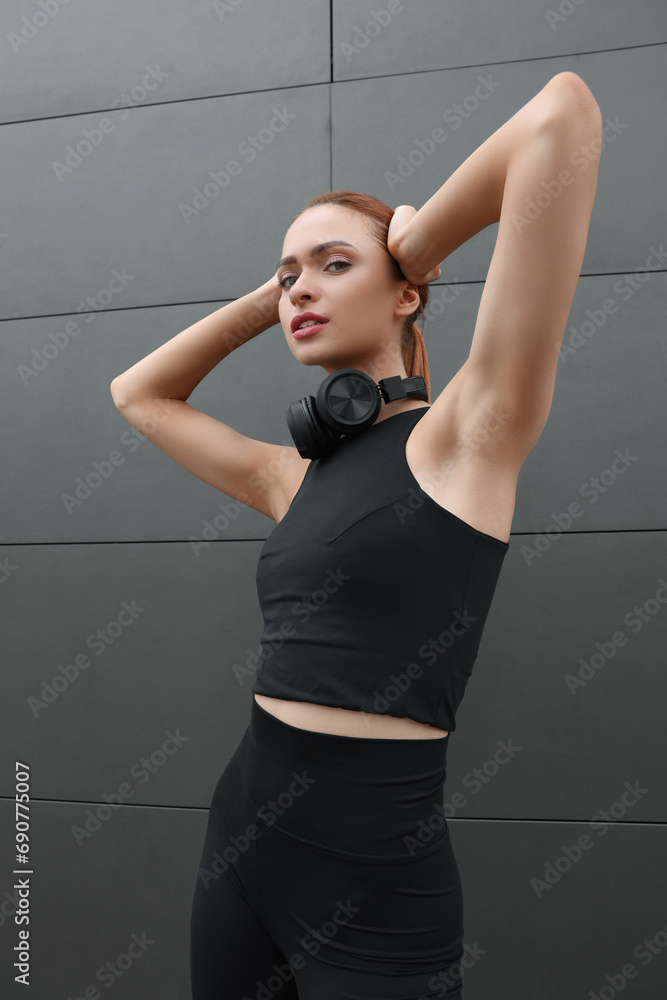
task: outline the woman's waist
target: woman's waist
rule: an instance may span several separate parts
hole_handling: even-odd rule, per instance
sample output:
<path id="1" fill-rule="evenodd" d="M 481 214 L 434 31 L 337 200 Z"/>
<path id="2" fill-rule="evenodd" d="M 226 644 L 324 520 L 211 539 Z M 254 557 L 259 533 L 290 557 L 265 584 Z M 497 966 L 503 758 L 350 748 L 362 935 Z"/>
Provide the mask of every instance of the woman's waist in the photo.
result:
<path id="1" fill-rule="evenodd" d="M 309 730 L 288 725 L 261 707 L 259 695 L 253 703 L 251 721 L 244 739 L 244 779 L 246 795 L 262 820 L 265 808 L 272 810 L 269 825 L 306 842 L 367 856 L 413 857 L 428 845 L 431 849 L 448 836 L 443 801 L 448 739 L 409 739 L 357 738 Z"/>
<path id="2" fill-rule="evenodd" d="M 286 700 L 262 694 L 255 693 L 254 698 L 264 710 L 287 725 L 312 732 L 356 738 L 415 740 L 446 740 L 450 733 L 413 719 L 348 709 L 310 702 Z"/>

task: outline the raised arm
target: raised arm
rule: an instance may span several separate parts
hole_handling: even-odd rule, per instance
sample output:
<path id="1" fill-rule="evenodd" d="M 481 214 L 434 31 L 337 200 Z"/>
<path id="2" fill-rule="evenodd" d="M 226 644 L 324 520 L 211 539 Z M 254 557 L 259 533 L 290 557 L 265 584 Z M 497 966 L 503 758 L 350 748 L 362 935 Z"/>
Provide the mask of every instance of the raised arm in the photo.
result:
<path id="1" fill-rule="evenodd" d="M 514 465 L 516 473 L 543 430 L 551 405 L 560 346 L 580 273 L 596 190 L 601 141 L 601 111 L 583 79 L 567 71 L 553 77 L 546 86 L 472 153 L 418 212 L 409 206 L 398 206 L 388 236 L 388 247 L 409 281 L 434 280 L 440 263 L 460 245 L 492 223 L 499 222 L 497 240 L 483 290 L 468 359 L 455 378 L 455 397 L 445 389 L 432 405 L 433 425 L 440 428 L 439 446 L 443 457 L 451 452 L 457 438 L 468 438 L 492 407 L 502 408 L 506 418 L 501 430 L 489 437 L 487 457 Z M 433 442 L 433 455 L 437 455 L 438 441 Z"/>
<path id="2" fill-rule="evenodd" d="M 110 387 L 114 403 L 124 418 L 173 460 L 198 477 L 228 495 L 276 520 L 290 476 L 298 475 L 297 467 L 307 465 L 294 448 L 248 438 L 223 422 L 192 407 L 186 400 L 205 375 L 235 349 L 278 322 L 278 301 L 281 289 L 272 277 L 264 285 L 217 310 L 178 334 L 115 378 Z"/>

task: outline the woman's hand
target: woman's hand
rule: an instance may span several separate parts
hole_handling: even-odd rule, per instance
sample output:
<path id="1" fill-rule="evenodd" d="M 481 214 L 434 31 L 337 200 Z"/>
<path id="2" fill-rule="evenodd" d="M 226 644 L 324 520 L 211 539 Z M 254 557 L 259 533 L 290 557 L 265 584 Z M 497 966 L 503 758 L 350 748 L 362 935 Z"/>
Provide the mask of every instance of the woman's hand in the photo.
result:
<path id="1" fill-rule="evenodd" d="M 426 270 L 416 261 L 406 253 L 404 238 L 410 222 L 418 211 L 411 205 L 400 205 L 395 210 L 390 223 L 387 236 L 387 246 L 390 253 L 397 261 L 405 278 L 416 286 L 422 285 L 437 280 L 441 275 L 441 265 Z"/>

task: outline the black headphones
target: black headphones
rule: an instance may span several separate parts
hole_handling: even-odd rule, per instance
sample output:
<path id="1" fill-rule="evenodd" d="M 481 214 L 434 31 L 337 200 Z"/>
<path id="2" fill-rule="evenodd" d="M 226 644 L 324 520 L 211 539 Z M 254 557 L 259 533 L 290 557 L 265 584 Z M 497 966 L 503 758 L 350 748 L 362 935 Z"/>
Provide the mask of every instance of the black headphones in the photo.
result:
<path id="1" fill-rule="evenodd" d="M 316 396 L 308 395 L 290 404 L 285 414 L 290 433 L 302 458 L 318 459 L 325 456 L 334 450 L 336 440 L 343 435 L 360 433 L 373 424 L 380 409 L 382 400 L 387 403 L 406 397 L 413 397 L 427 401 L 428 393 L 425 381 L 422 376 L 394 376 L 382 379 L 377 383 L 367 374 L 357 369 L 347 368 L 332 373 L 326 377 L 319 387 Z"/>

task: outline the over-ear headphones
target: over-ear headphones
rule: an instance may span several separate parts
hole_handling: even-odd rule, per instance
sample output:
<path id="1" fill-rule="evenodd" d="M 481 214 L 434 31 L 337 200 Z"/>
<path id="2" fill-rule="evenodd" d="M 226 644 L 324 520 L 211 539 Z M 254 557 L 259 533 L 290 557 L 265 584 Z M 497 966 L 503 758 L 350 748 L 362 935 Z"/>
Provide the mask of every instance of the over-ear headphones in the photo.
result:
<path id="1" fill-rule="evenodd" d="M 336 439 L 344 435 L 360 433 L 373 424 L 379 412 L 383 399 L 386 404 L 405 397 L 413 397 L 427 401 L 429 395 L 423 376 L 394 376 L 382 379 L 377 383 L 367 374 L 357 369 L 345 368 L 332 373 L 326 377 L 317 390 L 316 396 L 308 395 L 290 404 L 285 414 L 289 429 L 301 457 L 313 459 L 324 457 L 334 449 Z"/>

